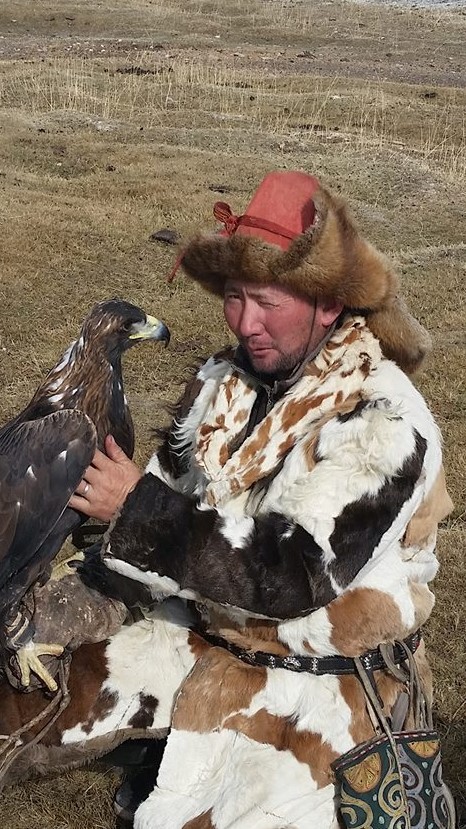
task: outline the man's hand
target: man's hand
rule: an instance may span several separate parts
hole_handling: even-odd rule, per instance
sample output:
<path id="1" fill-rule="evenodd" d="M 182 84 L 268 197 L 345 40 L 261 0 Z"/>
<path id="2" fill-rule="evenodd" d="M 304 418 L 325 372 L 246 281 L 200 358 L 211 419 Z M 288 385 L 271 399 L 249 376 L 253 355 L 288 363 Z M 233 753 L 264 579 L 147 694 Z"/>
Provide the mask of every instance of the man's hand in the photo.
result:
<path id="1" fill-rule="evenodd" d="M 75 493 L 69 501 L 69 506 L 83 513 L 88 516 L 108 523 L 116 511 L 121 507 L 130 491 L 134 488 L 141 477 L 141 473 L 137 466 L 126 455 L 110 434 L 105 441 L 106 455 L 97 449 L 91 465 L 87 468 L 84 476 Z"/>

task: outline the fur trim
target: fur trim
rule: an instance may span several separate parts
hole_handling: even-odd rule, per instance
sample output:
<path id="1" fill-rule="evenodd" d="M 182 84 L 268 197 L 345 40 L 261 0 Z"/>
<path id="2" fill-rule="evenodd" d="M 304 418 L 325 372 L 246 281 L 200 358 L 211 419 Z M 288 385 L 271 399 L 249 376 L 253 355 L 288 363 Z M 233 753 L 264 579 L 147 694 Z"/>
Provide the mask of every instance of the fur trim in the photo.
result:
<path id="1" fill-rule="evenodd" d="M 210 292 L 222 296 L 226 279 L 233 277 L 239 280 L 261 284 L 276 283 L 309 297 L 321 299 L 330 297 L 343 303 L 346 308 L 366 316 L 369 327 L 380 342 L 385 356 L 395 361 L 406 373 L 416 370 L 430 349 L 431 343 L 428 333 L 411 315 L 403 299 L 398 296 L 399 279 L 388 259 L 360 236 L 342 200 L 320 187 L 315 196 L 316 218 L 313 226 L 294 240 L 286 251 L 254 237 L 237 234 L 227 237 L 216 234 L 196 236 L 184 249 L 181 263 L 186 273 Z"/>

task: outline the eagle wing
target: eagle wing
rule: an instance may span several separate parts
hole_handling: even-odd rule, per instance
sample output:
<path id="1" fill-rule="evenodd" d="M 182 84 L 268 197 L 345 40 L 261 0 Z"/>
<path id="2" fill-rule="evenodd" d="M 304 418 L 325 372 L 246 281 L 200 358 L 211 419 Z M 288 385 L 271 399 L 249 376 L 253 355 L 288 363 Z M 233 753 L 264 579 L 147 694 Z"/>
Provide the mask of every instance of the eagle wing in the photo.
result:
<path id="1" fill-rule="evenodd" d="M 58 522 L 92 458 L 96 448 L 96 435 L 93 423 L 84 413 L 73 410 L 62 410 L 36 420 L 18 424 L 0 435 L 0 612 L 4 612 L 18 601 L 49 563 L 42 554 L 36 555 Z"/>

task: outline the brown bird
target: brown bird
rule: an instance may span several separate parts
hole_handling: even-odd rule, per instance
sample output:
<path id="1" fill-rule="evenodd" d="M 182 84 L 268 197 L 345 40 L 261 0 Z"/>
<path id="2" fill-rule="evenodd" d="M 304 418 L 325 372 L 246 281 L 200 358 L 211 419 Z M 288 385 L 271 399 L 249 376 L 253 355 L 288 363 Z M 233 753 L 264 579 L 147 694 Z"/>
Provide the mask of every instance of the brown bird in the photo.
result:
<path id="1" fill-rule="evenodd" d="M 57 686 L 39 660 L 41 654 L 56 655 L 61 649 L 59 645 L 33 643 L 34 628 L 30 611 L 24 600 L 31 586 L 48 578 L 51 563 L 68 535 L 87 518 L 66 505 L 92 459 L 97 445 L 102 450 L 106 435 L 111 434 L 130 458 L 134 450 L 134 428 L 122 385 L 121 358 L 124 351 L 143 340 L 169 341 L 169 332 L 164 323 L 147 315 L 138 307 L 116 298 L 96 304 L 84 321 L 78 339 L 72 343 L 36 391 L 28 406 L 0 429 L 0 638 L 6 663 L 22 688 L 28 686 L 31 670 L 39 676 L 52 691 Z"/>

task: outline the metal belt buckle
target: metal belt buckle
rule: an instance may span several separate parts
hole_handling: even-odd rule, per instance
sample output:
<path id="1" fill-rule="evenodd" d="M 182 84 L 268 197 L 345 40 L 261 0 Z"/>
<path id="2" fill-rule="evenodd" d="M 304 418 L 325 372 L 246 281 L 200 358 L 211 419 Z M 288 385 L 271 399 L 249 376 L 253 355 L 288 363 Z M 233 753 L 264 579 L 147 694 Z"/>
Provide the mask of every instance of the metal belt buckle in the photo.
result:
<path id="1" fill-rule="evenodd" d="M 298 671 L 302 668 L 302 664 L 300 659 L 292 655 L 288 655 L 283 658 L 283 666 L 288 669 Z"/>

